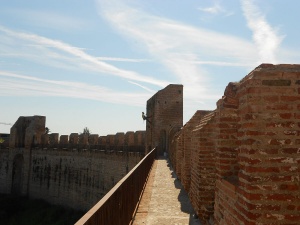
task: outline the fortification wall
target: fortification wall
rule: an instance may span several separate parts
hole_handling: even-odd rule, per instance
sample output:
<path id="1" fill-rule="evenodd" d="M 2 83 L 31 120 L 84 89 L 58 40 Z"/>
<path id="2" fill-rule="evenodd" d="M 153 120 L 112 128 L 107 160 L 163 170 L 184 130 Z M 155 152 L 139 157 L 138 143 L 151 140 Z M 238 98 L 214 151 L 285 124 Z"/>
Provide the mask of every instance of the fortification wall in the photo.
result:
<path id="1" fill-rule="evenodd" d="M 20 117 L 11 129 L 9 144 L 9 148 L 1 149 L 0 154 L 0 193 L 10 193 L 18 195 L 26 195 L 32 198 L 43 199 L 51 203 L 65 206 L 81 210 L 88 210 L 95 204 L 126 174 L 141 160 L 144 155 L 145 145 L 145 131 L 118 133 L 114 135 L 101 136 L 93 134 L 89 135 L 74 133 L 59 136 L 59 133 L 45 134 L 45 124 L 46 118 L 42 116 L 34 116 L 32 117 Z"/>
<path id="2" fill-rule="evenodd" d="M 84 210 L 91 208 L 96 203 L 129 171 L 141 160 L 141 154 L 137 153 L 131 153 L 111 151 L 91 150 L 48 149 L 38 149 L 32 149 L 31 166 L 32 170 L 30 175 L 28 189 L 28 195 L 33 198 L 39 198 L 55 204 L 64 205 L 73 208 Z"/>
<path id="3" fill-rule="evenodd" d="M 171 162 L 179 178 L 188 192 L 195 210 L 203 224 L 241 225 L 298 224 L 300 219 L 300 166 L 300 143 L 299 139 L 300 127 L 299 107 L 300 103 L 300 65 L 280 65 L 262 64 L 239 82 L 230 84 L 226 87 L 223 98 L 218 101 L 216 110 L 202 116 L 197 124 L 194 117 L 176 134 L 169 150 Z M 189 144 L 184 142 L 191 140 Z"/>

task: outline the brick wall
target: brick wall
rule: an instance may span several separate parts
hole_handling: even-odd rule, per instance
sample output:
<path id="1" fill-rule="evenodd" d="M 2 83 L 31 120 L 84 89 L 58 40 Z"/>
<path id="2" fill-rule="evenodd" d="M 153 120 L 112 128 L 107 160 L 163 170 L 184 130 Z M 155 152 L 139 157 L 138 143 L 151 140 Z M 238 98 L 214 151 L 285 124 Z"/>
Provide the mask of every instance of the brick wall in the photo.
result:
<path id="1" fill-rule="evenodd" d="M 238 83 L 229 83 L 225 90 L 224 95 L 217 103 L 217 107 L 215 111 L 204 116 L 199 123 L 192 126 L 193 130 L 189 132 L 189 122 L 184 126 L 173 141 L 170 150 L 170 157 L 175 170 L 185 187 L 189 186 L 189 170 L 190 172 L 190 188 L 186 188 L 194 208 L 203 224 L 242 225 L 299 224 L 300 218 L 300 171 L 299 167 L 300 161 L 300 141 L 299 137 L 300 129 L 300 65 L 278 65 L 262 64 Z"/>
<path id="2" fill-rule="evenodd" d="M 179 180 L 181 180 L 182 165 L 183 151 L 183 137 L 180 133 L 176 139 L 175 145 L 177 146 L 175 146 L 176 152 L 176 160 L 175 165 L 176 163 L 175 169 L 176 167 L 176 173 Z"/>
<path id="3" fill-rule="evenodd" d="M 299 224 L 300 218 L 300 198 L 299 165 L 300 161 L 299 152 L 299 118 L 298 114 L 300 102 L 299 87 L 300 71 L 300 67 L 296 65 L 263 65 L 250 73 L 241 83 L 238 92 L 240 101 L 239 106 L 241 121 L 240 135 L 241 145 L 239 149 L 239 162 L 240 166 L 238 196 L 238 206 L 246 224 L 253 224 L 257 223 L 266 224 Z"/>
<path id="4" fill-rule="evenodd" d="M 192 153 L 191 157 L 192 161 L 191 170 L 191 187 L 189 193 L 190 198 L 193 206 L 201 221 L 204 222 L 210 218 L 213 213 L 214 197 L 214 189 L 216 177 L 215 159 L 216 137 L 216 131 L 217 127 L 216 118 L 216 113 L 217 112 L 213 111 L 202 118 L 200 122 L 195 128 L 192 133 Z"/>
<path id="5" fill-rule="evenodd" d="M 190 188 L 191 174 L 191 161 L 192 143 L 191 138 L 192 140 L 192 132 L 196 125 L 198 125 L 201 119 L 205 114 L 209 113 L 209 111 L 204 111 L 198 110 L 192 117 L 183 127 L 180 132 L 182 136 L 183 142 L 183 148 L 182 155 L 183 157 L 181 161 L 182 162 L 181 171 L 181 182 L 185 190 L 188 192 Z"/>

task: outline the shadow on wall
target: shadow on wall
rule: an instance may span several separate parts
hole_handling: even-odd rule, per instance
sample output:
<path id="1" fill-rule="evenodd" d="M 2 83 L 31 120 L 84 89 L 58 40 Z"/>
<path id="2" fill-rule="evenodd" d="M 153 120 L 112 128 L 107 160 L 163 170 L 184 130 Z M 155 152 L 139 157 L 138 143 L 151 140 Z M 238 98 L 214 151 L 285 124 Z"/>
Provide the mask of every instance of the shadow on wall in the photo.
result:
<path id="1" fill-rule="evenodd" d="M 18 154 L 14 157 L 13 164 L 12 182 L 12 186 L 11 193 L 17 195 L 21 195 L 22 181 L 22 177 L 24 161 L 24 158 L 22 154 Z"/>

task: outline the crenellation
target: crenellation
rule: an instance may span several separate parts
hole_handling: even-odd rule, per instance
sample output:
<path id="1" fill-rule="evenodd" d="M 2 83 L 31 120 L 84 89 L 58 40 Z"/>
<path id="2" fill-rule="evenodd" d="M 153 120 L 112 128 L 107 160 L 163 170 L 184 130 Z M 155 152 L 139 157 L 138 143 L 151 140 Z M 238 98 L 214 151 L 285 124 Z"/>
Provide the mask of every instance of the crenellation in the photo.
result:
<path id="1" fill-rule="evenodd" d="M 65 145 L 69 144 L 69 136 L 67 135 L 61 135 L 59 140 L 59 144 L 62 146 L 67 146 Z"/>
<path id="2" fill-rule="evenodd" d="M 134 138 L 135 140 L 134 136 L 134 132 L 132 131 L 128 131 L 127 133 L 126 131 L 125 138 L 125 146 L 133 146 L 134 144 Z"/>
<path id="3" fill-rule="evenodd" d="M 49 136 L 49 144 L 53 146 L 58 144 L 59 142 L 59 134 L 57 133 L 51 133 Z"/>
<path id="4" fill-rule="evenodd" d="M 62 137 L 61 135 L 60 143 L 63 144 L 68 144 L 75 145 L 79 144 L 79 134 L 77 133 L 71 133 L 69 136 L 69 140 L 64 138 L 63 140 Z"/>
<path id="5" fill-rule="evenodd" d="M 118 146 L 124 146 L 125 144 L 125 133 L 121 132 L 117 133 L 116 132 L 115 144 L 113 145 Z"/>
<path id="6" fill-rule="evenodd" d="M 113 147 L 115 144 L 115 135 L 109 134 L 111 135 L 107 135 L 106 142 L 106 147 L 110 149 L 112 145 Z"/>
<path id="7" fill-rule="evenodd" d="M 136 131 L 135 133 L 135 137 L 134 144 L 137 145 L 145 145 L 145 138 L 146 132 L 144 131 Z"/>
<path id="8" fill-rule="evenodd" d="M 80 134 L 79 137 L 79 143 L 78 141 L 79 145 L 81 145 L 85 146 L 89 145 L 89 135 L 85 134 Z"/>
<path id="9" fill-rule="evenodd" d="M 119 151 L 123 151 L 144 152 L 143 148 L 145 144 L 145 131 L 140 131 L 134 132 L 130 131 L 126 133 L 119 132 L 114 135 L 112 134 L 105 136 L 100 136 L 96 134 L 87 135 L 85 134 L 72 133 L 69 135 L 61 135 L 59 139 L 59 133 L 45 134 L 41 135 L 41 140 L 40 144 L 36 144 L 35 146 L 41 146 L 47 148 L 49 146 L 57 148 L 84 149 L 98 149 Z"/>
<path id="10" fill-rule="evenodd" d="M 99 135 L 97 134 L 92 134 L 90 135 L 89 135 L 88 139 L 88 143 L 91 145 L 97 145 L 99 140 Z"/>
<path id="11" fill-rule="evenodd" d="M 98 144 L 102 146 L 106 146 L 106 140 L 107 136 L 100 136 L 98 139 Z M 106 147 L 102 148 L 105 149 L 105 148 Z"/>

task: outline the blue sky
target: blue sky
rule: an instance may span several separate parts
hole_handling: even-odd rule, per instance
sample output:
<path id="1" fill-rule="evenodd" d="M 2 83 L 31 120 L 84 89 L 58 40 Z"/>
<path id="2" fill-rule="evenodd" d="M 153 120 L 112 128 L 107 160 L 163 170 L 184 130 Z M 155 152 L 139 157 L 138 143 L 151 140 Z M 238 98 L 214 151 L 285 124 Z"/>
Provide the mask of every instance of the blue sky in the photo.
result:
<path id="1" fill-rule="evenodd" d="M 52 132 L 63 134 L 81 132 L 86 125 L 93 133 L 103 135 L 129 131 L 144 130 L 145 124 L 141 117 L 141 112 L 145 111 L 147 99 L 170 83 L 184 85 L 184 124 L 197 110 L 215 109 L 217 100 L 221 98 L 227 83 L 240 80 L 261 63 L 300 63 L 299 44 L 300 34 L 298 28 L 300 1 L 290 0 L 283 1 L 273 0 L 266 1 L 252 0 L 163 0 L 94 0 L 53 0 L 49 1 L 31 0 L 1 1 L 0 14 L 0 133 L 8 133 L 12 124 L 21 116 L 46 115 L 46 124 Z"/>

